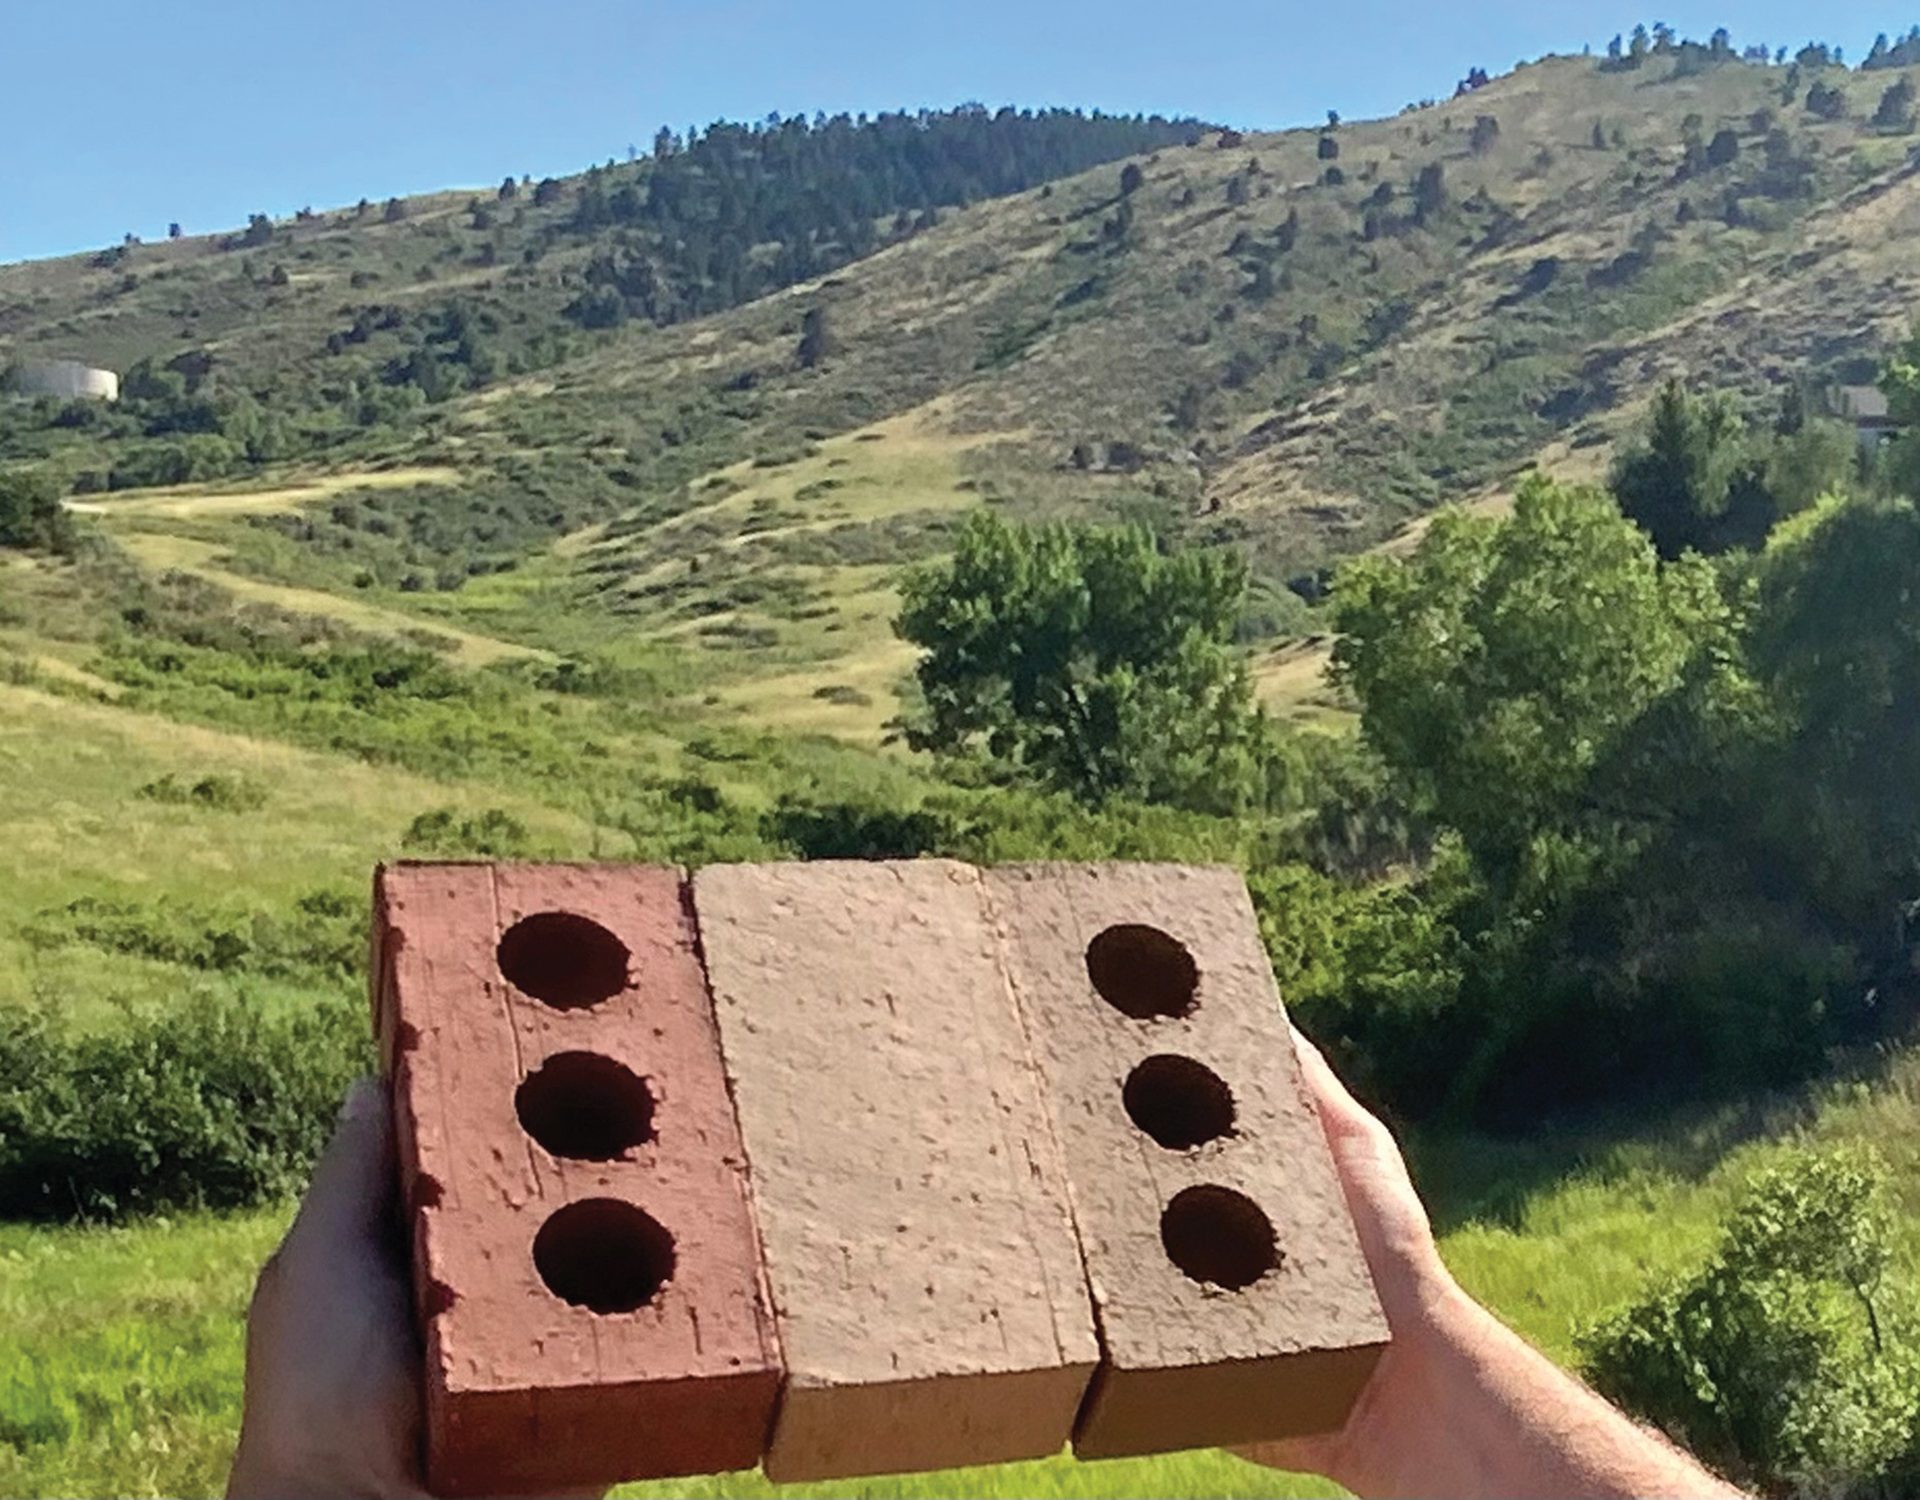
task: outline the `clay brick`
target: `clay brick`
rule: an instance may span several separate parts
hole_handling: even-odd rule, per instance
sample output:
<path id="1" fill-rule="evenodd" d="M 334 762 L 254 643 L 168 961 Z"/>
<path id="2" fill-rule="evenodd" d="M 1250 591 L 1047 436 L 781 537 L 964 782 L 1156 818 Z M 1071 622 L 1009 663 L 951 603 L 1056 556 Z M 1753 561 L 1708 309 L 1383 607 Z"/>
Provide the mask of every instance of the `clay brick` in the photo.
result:
<path id="1" fill-rule="evenodd" d="M 1075 1434 L 1075 1451 L 1085 1458 L 1134 1454 L 1296 1435 L 1340 1425 L 1389 1337 L 1321 1129 L 1310 1105 L 1244 884 L 1232 870 L 1143 865 L 1039 865 L 986 872 L 992 907 L 1005 941 L 1009 973 L 1046 1084 L 1103 1346 L 1103 1365 Z"/>
<path id="2" fill-rule="evenodd" d="M 978 872 L 949 862 L 711 867 L 693 876 L 701 938 L 745 1145 L 788 1378 L 765 1467 L 779 1480 L 926 1469 L 1041 1456 L 1063 1448 L 1098 1353 L 1056 1152 L 1017 1011 L 1008 992 Z"/>
<path id="3" fill-rule="evenodd" d="M 753 1466 L 761 1456 L 781 1377 L 744 1179 L 745 1169 L 681 876 L 670 869 L 400 864 L 376 875 L 376 1022 L 396 1104 L 402 1180 L 425 1344 L 426 1474 L 438 1493 L 549 1493 L 562 1488 Z"/>

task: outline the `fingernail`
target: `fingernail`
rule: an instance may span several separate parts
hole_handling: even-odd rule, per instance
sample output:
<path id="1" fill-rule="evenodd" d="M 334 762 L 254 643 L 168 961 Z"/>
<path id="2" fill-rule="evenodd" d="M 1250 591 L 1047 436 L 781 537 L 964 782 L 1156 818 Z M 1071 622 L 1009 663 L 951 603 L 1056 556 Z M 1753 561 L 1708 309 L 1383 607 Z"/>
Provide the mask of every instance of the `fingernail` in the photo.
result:
<path id="1" fill-rule="evenodd" d="M 359 1122 L 367 1120 L 377 1114 L 381 1100 L 380 1087 L 373 1079 L 362 1077 L 354 1081 L 345 1094 L 338 1118 L 340 1123 Z"/>

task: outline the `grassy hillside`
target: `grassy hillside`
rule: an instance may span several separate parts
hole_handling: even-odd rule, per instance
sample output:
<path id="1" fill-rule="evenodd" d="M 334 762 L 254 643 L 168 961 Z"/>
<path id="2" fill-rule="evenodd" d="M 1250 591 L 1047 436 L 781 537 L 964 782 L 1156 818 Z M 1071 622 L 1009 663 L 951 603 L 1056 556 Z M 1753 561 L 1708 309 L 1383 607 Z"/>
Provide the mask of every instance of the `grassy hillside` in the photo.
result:
<path id="1" fill-rule="evenodd" d="M 635 229 L 579 227 L 583 202 L 649 178 L 648 161 L 495 199 L 449 194 L 273 225 L 263 246 L 205 237 L 0 270 L 0 358 L 60 354 L 118 366 L 181 359 L 196 400 L 243 405 L 227 426 L 266 435 L 204 494 L 90 499 L 151 563 L 352 592 L 368 627 L 434 614 L 452 631 L 509 619 L 529 593 L 688 640 L 726 701 L 870 742 L 895 705 L 899 660 L 885 632 L 885 569 L 938 550 L 957 510 L 985 502 L 1019 513 L 1128 518 L 1250 552 L 1267 590 L 1251 627 L 1273 635 L 1312 629 L 1283 582 L 1395 532 L 1439 501 L 1490 495 L 1527 463 L 1591 474 L 1660 378 L 1684 372 L 1768 404 L 1787 381 L 1858 377 L 1909 315 L 1917 276 L 1903 250 L 1920 218 L 1910 139 L 1870 123 L 1880 91 L 1902 74 L 1725 63 L 1692 73 L 1659 56 L 1634 71 L 1609 71 L 1593 58 L 1547 58 L 1455 99 L 1388 120 L 1242 138 L 1214 131 L 1138 158 L 1124 194 L 1117 165 L 933 215 L 845 268 L 705 318 L 595 330 L 564 313 Z M 140 479 L 147 450 L 193 440 L 15 410 L 0 437 L 0 462 L 48 461 L 82 486 Z M 1803 104 L 1816 77 L 1845 90 L 1847 114 L 1822 119 Z M 802 323 L 818 312 L 824 353 L 801 360 Z"/>

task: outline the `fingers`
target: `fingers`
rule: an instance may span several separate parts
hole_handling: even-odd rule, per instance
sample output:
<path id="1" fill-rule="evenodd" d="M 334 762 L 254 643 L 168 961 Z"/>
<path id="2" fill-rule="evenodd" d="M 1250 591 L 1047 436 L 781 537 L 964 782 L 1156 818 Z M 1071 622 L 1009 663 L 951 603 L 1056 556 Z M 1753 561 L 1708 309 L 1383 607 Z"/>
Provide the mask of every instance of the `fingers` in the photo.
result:
<path id="1" fill-rule="evenodd" d="M 1341 1136 L 1371 1137 L 1377 1132 L 1384 1132 L 1384 1126 L 1352 1096 L 1315 1044 L 1296 1028 L 1290 1028 L 1307 1086 L 1320 1114 L 1323 1126 L 1337 1148 Z"/>
<path id="2" fill-rule="evenodd" d="M 307 1244 L 333 1248 L 379 1240 L 392 1191 L 394 1177 L 391 1112 L 385 1093 L 374 1080 L 358 1079 L 347 1092 L 333 1137 L 315 1167 L 310 1184 L 283 1250 L 291 1255 Z"/>

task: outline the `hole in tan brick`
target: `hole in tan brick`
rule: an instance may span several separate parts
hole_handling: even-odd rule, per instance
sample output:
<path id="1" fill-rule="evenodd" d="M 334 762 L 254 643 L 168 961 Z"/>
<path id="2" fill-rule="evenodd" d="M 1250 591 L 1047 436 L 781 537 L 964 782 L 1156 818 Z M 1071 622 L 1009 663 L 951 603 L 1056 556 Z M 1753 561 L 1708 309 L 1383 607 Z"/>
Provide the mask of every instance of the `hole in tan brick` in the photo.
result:
<path id="1" fill-rule="evenodd" d="M 592 1053 L 575 1051 L 555 1054 L 524 1080 L 515 1092 L 515 1105 L 521 1124 L 534 1139 L 555 1156 L 593 1160 L 611 1160 L 652 1139 L 655 1100 L 647 1081 L 613 1059 Z"/>
<path id="2" fill-rule="evenodd" d="M 1086 969 L 1097 992 L 1118 1011 L 1133 1019 L 1184 1016 L 1194 1009 L 1198 977 L 1197 965 L 1183 945 L 1158 928 L 1137 924 L 1125 924 L 1108 927 L 1094 938 L 1086 950 Z"/>
<path id="3" fill-rule="evenodd" d="M 627 988 L 630 956 L 624 944 L 613 934 L 589 918 L 567 912 L 545 912 L 528 916 L 513 924 L 500 939 L 496 959 L 504 977 L 523 992 L 555 1008 L 570 1009 L 594 1006 Z"/>
<path id="4" fill-rule="evenodd" d="M 1199 1185 L 1181 1190 L 1167 1205 L 1161 1217 L 1161 1236 L 1167 1255 L 1182 1272 L 1196 1282 L 1232 1290 L 1244 1289 L 1279 1265 L 1280 1255 L 1271 1221 L 1259 1206 L 1238 1191 L 1214 1185 Z"/>
<path id="5" fill-rule="evenodd" d="M 634 1311 L 655 1299 L 671 1278 L 676 1265 L 673 1236 L 651 1216 L 631 1204 L 611 1199 L 588 1199 L 562 1207 L 547 1219 L 535 1237 L 533 1252 L 536 1268 L 546 1286 L 565 1301 L 604 1314 Z"/>
<path id="6" fill-rule="evenodd" d="M 1147 1058 L 1131 1071 L 1123 1087 L 1123 1105 L 1134 1124 L 1161 1146 L 1173 1150 L 1187 1150 L 1232 1133 L 1235 1122 L 1235 1106 L 1230 1088 L 1217 1074 L 1199 1062 L 1183 1056 L 1164 1054 Z"/>

